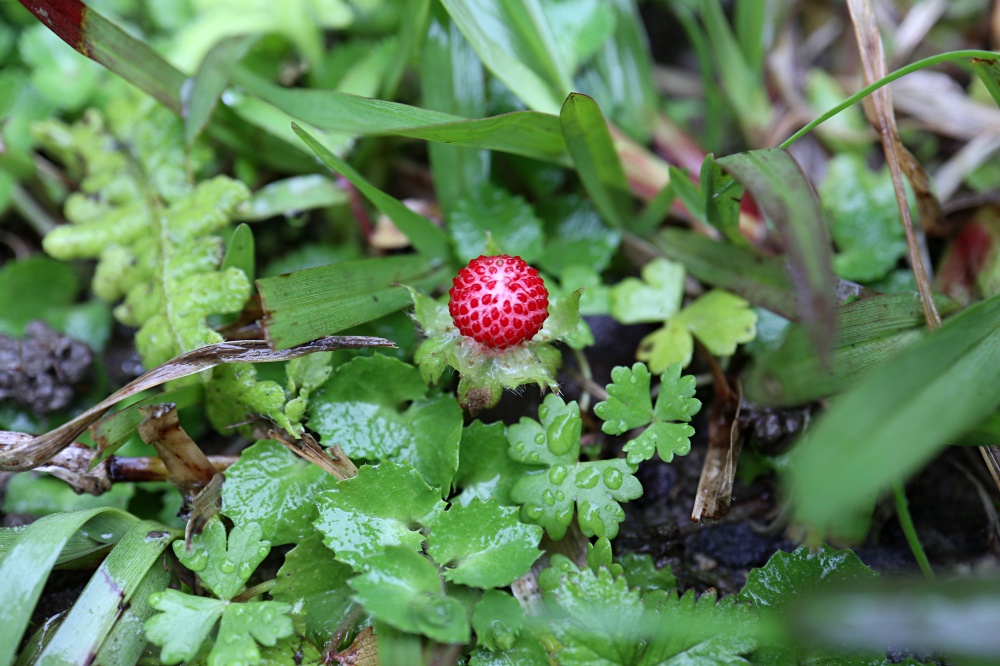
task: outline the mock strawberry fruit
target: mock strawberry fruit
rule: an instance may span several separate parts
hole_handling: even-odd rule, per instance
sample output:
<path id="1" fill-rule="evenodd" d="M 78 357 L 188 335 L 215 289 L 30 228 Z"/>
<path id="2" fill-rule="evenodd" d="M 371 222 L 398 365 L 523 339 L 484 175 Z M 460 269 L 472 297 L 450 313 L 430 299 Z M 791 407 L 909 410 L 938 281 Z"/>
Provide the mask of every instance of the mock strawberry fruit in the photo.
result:
<path id="1" fill-rule="evenodd" d="M 449 311 L 459 332 L 490 348 L 505 349 L 530 339 L 540 331 L 548 315 L 548 292 L 537 270 L 520 258 L 504 254 L 497 256 L 481 256 L 471 261 L 453 280 L 453 287 L 450 291 Z"/>

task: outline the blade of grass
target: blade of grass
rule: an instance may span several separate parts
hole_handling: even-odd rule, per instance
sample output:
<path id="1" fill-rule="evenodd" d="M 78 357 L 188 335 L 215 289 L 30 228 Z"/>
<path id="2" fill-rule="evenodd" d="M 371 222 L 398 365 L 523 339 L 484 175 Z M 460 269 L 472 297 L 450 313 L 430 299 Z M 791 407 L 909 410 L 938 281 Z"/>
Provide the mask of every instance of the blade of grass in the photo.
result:
<path id="1" fill-rule="evenodd" d="M 800 318 L 810 331 L 810 336 L 821 358 L 826 360 L 834 342 L 836 303 L 829 233 L 816 193 L 798 164 L 787 152 L 780 148 L 751 151 L 718 159 L 718 164 L 740 181 L 753 196 L 759 207 L 776 226 L 781 234 L 788 261 L 788 269 L 797 298 Z"/>
<path id="2" fill-rule="evenodd" d="M 212 47 L 200 64 L 193 78 L 186 83 L 182 92 L 182 100 L 181 115 L 184 119 L 185 142 L 189 148 L 208 123 L 221 94 L 229 81 L 230 74 L 256 40 L 256 36 L 241 35 L 224 39 Z"/>
<path id="3" fill-rule="evenodd" d="M 623 228 L 632 215 L 629 210 L 628 183 L 603 115 L 592 98 L 578 93 L 571 93 L 567 98 L 560 112 L 560 120 L 564 136 L 578 173 L 591 199 L 604 218 L 618 229 Z"/>
<path id="4" fill-rule="evenodd" d="M 701 195 L 704 200 L 705 220 L 719 231 L 733 244 L 746 247 L 750 244 L 740 231 L 740 212 L 743 188 L 733 181 L 732 177 L 725 173 L 712 154 L 708 154 L 703 162 L 700 173 Z"/>
<path id="5" fill-rule="evenodd" d="M 291 215 L 307 210 L 346 204 L 350 201 L 347 193 L 335 184 L 331 178 L 320 174 L 308 174 L 275 181 L 254 192 L 252 198 L 237 210 L 238 219 L 248 221 L 258 221 L 281 215 Z"/>
<path id="6" fill-rule="evenodd" d="M 421 81 L 424 105 L 432 109 L 470 118 L 482 117 L 485 113 L 485 96 L 486 86 L 483 67 L 465 38 L 448 16 L 444 15 L 442 21 L 437 16 L 431 19 L 427 40 L 421 54 Z M 459 200 L 488 180 L 490 172 L 490 161 L 488 152 L 432 141 L 428 146 L 431 169 L 436 193 L 447 220 Z"/>
<path id="7" fill-rule="evenodd" d="M 980 57 L 973 57 L 971 61 L 973 69 L 982 81 L 999 107 L 1000 105 L 1000 62 L 994 59 L 987 59 Z"/>
<path id="8" fill-rule="evenodd" d="M 180 113 L 182 108 L 181 93 L 186 77 L 145 43 L 130 36 L 103 16 L 78 0 L 20 0 L 23 5 L 54 33 L 79 52 L 101 64 L 155 98 L 173 111 Z"/>
<path id="9" fill-rule="evenodd" d="M 430 0 L 411 0 L 403 5 L 403 13 L 400 20 L 400 27 L 397 44 L 390 64 L 384 76 L 379 94 L 384 99 L 393 99 L 396 95 L 397 89 L 412 55 L 419 50 L 421 42 L 426 33 L 430 14 Z"/>
<path id="10" fill-rule="evenodd" d="M 145 636 L 144 623 L 154 614 L 154 610 L 147 601 L 151 594 L 167 589 L 171 573 L 166 567 L 153 565 L 147 572 L 136 588 L 131 600 L 105 639 L 93 662 L 95 664 L 114 664 L 122 666 L 130 666 L 138 662 L 147 644 Z"/>
<path id="11" fill-rule="evenodd" d="M 567 71 L 547 22 L 537 0 L 442 0 L 442 4 L 475 50 L 486 67 L 531 109 L 548 113 L 557 113 L 565 97 L 572 89 L 571 73 Z"/>
<path id="12" fill-rule="evenodd" d="M 927 580 L 933 581 L 935 577 L 929 561 L 917 534 L 909 509 L 904 487 L 902 483 L 897 481 L 893 483 L 893 494 L 899 522 L 919 568 Z"/>
<path id="13" fill-rule="evenodd" d="M 451 256 L 448 238 L 445 232 L 426 218 L 409 209 L 398 200 L 375 187 L 348 164 L 341 160 L 297 125 L 293 124 L 292 129 L 325 164 L 348 180 L 382 212 L 387 215 L 404 234 L 408 237 L 414 248 L 428 256 L 444 259 Z"/>
<path id="14" fill-rule="evenodd" d="M 107 514 L 108 518 L 100 527 L 114 538 L 129 529 L 138 519 L 121 510 L 103 507 L 78 512 L 53 514 L 41 518 L 19 532 L 17 538 L 0 561 L 0 579 L 5 583 L 0 588 L 0 666 L 7 666 L 11 663 L 49 574 L 66 542 L 92 519 L 101 514 Z"/>
<path id="15" fill-rule="evenodd" d="M 128 605 L 148 571 L 156 566 L 163 551 L 174 539 L 160 524 L 150 521 L 141 521 L 132 526 L 116 545 L 95 573 L 40 656 L 39 663 L 85 664 L 98 650 L 116 622 L 123 607 Z"/>
<path id="16" fill-rule="evenodd" d="M 854 388 L 837 399 L 795 447 L 790 464 L 788 482 L 789 498 L 799 518 L 823 534 L 842 528 L 847 517 L 870 501 L 869 497 L 922 466 L 935 453 L 998 409 L 1000 393 L 983 388 L 996 386 L 1000 380 L 1000 297 L 995 297 L 971 307 L 949 320 L 936 333 L 929 335 L 871 373 Z"/>
<path id="17" fill-rule="evenodd" d="M 412 302 L 406 290 L 392 285 L 402 283 L 415 287 L 430 288 L 440 283 L 451 273 L 447 265 L 419 255 L 404 255 L 384 258 L 353 261 L 314 268 L 256 281 L 266 315 L 265 326 L 269 341 L 277 348 L 281 349 L 384 316 Z"/>
<path id="18" fill-rule="evenodd" d="M 255 277 L 255 247 L 253 233 L 248 224 L 242 223 L 237 226 L 232 235 L 221 264 L 221 271 L 231 267 L 236 267 L 243 271 L 251 283 Z"/>

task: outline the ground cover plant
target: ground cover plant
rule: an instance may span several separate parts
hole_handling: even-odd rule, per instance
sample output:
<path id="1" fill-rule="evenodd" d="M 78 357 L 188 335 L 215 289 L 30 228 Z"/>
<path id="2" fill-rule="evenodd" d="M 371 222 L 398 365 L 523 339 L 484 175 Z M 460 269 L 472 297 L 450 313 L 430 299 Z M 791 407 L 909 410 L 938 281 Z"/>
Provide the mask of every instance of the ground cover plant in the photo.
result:
<path id="1" fill-rule="evenodd" d="M 25 0 L 0 6 L 0 664 L 991 664 L 999 659 L 1000 586 L 992 576 L 1000 553 L 1000 392 L 1000 217 L 1000 35 L 994 3 L 665 0 L 297 0 L 288 3 Z"/>

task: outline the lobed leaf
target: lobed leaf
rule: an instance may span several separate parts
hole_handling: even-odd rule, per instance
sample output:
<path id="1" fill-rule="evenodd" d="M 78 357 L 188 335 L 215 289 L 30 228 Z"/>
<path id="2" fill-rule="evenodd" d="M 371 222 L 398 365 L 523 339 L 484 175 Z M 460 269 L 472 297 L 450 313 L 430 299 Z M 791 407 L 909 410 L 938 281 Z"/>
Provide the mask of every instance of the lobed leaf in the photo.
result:
<path id="1" fill-rule="evenodd" d="M 511 194 L 506 190 L 489 182 L 484 182 L 457 202 L 448 220 L 448 230 L 454 242 L 459 259 L 466 262 L 483 254 L 487 244 L 487 234 L 491 235 L 494 241 L 507 254 L 519 256 L 530 264 L 540 256 L 544 242 L 542 223 L 532 208 L 523 198 Z"/>
<path id="2" fill-rule="evenodd" d="M 417 471 L 408 465 L 392 462 L 384 462 L 376 466 L 362 465 L 356 477 L 339 481 L 334 489 L 322 493 L 316 498 L 319 514 L 314 526 L 324 535 L 325 546 L 333 550 L 338 560 L 350 565 L 356 571 L 366 570 L 371 557 L 393 545 L 419 552 L 425 538 L 415 526 L 433 526 L 444 508 L 439 491 L 428 486 Z"/>
<path id="3" fill-rule="evenodd" d="M 502 651 L 511 650 L 525 625 L 525 613 L 519 602 L 507 592 L 489 589 L 485 591 L 476 606 L 471 619 L 473 629 L 476 633 L 477 645 L 492 651 Z"/>
<path id="4" fill-rule="evenodd" d="M 523 474 L 531 468 L 516 461 L 507 455 L 508 444 L 505 426 L 501 423 L 484 424 L 477 419 L 463 430 L 459 452 L 459 466 L 453 484 L 462 491 L 451 498 L 450 502 L 465 505 L 477 498 L 485 501 L 494 498 L 500 505 L 511 505 L 515 504 L 510 497 L 510 489 Z"/>
<path id="5" fill-rule="evenodd" d="M 642 268 L 642 281 L 635 278 L 625 278 L 611 289 L 611 314 L 623 324 L 664 321 L 676 313 L 681 306 L 683 295 L 685 270 L 682 264 L 663 259 L 656 259 Z"/>
<path id="6" fill-rule="evenodd" d="M 146 637 L 153 644 L 161 647 L 160 658 L 161 662 L 168 665 L 191 661 L 199 651 L 202 645 L 215 627 L 227 606 L 224 600 L 193 596 L 170 588 L 153 594 L 149 600 L 151 606 L 161 612 L 146 621 L 145 626 Z"/>
<path id="7" fill-rule="evenodd" d="M 263 601 L 255 603 L 241 603 L 228 605 L 223 612 L 217 638 L 209 655 L 208 666 L 227 666 L 237 663 L 255 664 L 260 662 L 261 654 L 258 646 L 275 646 L 278 640 L 294 635 L 292 620 L 288 615 L 292 608 L 289 604 L 273 601 Z"/>
<path id="8" fill-rule="evenodd" d="M 198 575 L 199 579 L 222 601 L 227 601 L 236 595 L 270 551 L 270 542 L 260 540 L 261 527 L 255 523 L 234 527 L 227 536 L 225 527 L 219 518 L 215 517 L 210 520 L 201 533 L 191 538 L 193 548 L 188 552 L 183 541 L 176 541 L 173 546 L 174 552 L 181 564 Z"/>

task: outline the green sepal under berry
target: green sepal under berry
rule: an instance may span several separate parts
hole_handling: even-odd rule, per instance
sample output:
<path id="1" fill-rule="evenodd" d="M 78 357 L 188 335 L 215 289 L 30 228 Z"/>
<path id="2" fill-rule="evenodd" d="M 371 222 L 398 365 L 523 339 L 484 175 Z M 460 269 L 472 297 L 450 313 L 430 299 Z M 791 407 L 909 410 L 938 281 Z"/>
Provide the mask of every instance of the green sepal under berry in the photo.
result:
<path id="1" fill-rule="evenodd" d="M 655 451 L 665 463 L 671 461 L 674 455 L 686 455 L 690 450 L 690 438 L 695 431 L 687 422 L 700 410 L 701 402 L 693 397 L 696 389 L 694 376 L 681 374 L 681 367 L 677 364 L 668 367 L 661 376 L 660 391 L 654 407 L 650 391 L 651 375 L 644 363 L 635 363 L 632 368 L 618 366 L 612 370 L 612 383 L 607 388 L 609 399 L 594 406 L 595 414 L 603 420 L 602 431 L 608 434 L 619 435 L 630 430 L 648 425 L 644 431 L 625 445 L 626 460 L 633 467 L 652 457 Z"/>
<path id="2" fill-rule="evenodd" d="M 521 477 L 511 490 L 511 498 L 522 506 L 522 519 L 543 526 L 551 538 L 558 540 L 563 537 L 573 518 L 575 507 L 580 528 L 585 535 L 612 538 L 617 535 L 619 523 L 625 518 L 620 502 L 638 498 L 642 493 L 642 486 L 633 474 L 633 469 L 622 459 L 579 462 L 581 426 L 579 407 L 575 401 L 568 404 L 556 395 L 548 395 L 538 409 L 540 422 L 526 417 L 508 429 L 509 455 L 518 462 L 545 467 Z"/>
<path id="3" fill-rule="evenodd" d="M 458 392 L 459 402 L 477 410 L 495 406 L 505 389 L 514 389 L 527 384 L 537 384 L 542 390 L 558 391 L 555 374 L 561 362 L 561 353 L 552 344 L 559 340 L 575 346 L 586 344 L 589 329 L 580 329 L 579 302 L 582 289 L 562 298 L 549 299 L 549 315 L 541 331 L 529 341 L 501 350 L 485 347 L 471 338 L 461 335 L 451 319 L 446 301 L 437 301 L 407 286 L 414 303 L 414 316 L 426 337 L 415 352 L 414 359 L 426 384 L 437 383 L 446 368 L 451 367 L 460 373 Z"/>

